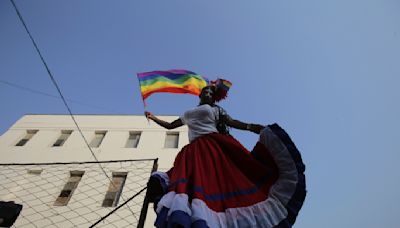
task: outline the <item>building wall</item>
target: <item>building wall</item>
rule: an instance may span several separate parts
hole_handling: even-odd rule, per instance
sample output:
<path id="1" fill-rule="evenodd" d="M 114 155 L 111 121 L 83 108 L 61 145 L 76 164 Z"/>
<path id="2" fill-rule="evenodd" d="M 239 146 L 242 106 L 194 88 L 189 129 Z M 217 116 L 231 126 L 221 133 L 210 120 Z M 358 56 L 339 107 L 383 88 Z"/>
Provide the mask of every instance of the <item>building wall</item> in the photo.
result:
<path id="1" fill-rule="evenodd" d="M 157 125 L 153 122 L 148 122 L 145 117 L 141 116 L 125 115 L 75 115 L 75 118 L 85 138 L 90 143 L 96 131 L 107 131 L 105 138 L 99 148 L 91 148 L 99 161 L 110 160 L 140 159 L 159 158 L 159 170 L 167 170 L 172 166 L 173 160 L 179 150 L 188 143 L 187 130 L 186 125 L 173 130 L 167 130 Z M 6 132 L 0 138 L 0 162 L 5 163 L 63 162 L 86 161 L 94 161 L 92 154 L 86 145 L 81 135 L 75 126 L 70 116 L 66 115 L 25 115 L 19 120 Z M 179 132 L 179 143 L 178 148 L 164 148 L 164 143 L 167 131 L 172 132 Z M 131 131 L 141 131 L 142 134 L 137 148 L 126 148 L 125 145 Z M 61 134 L 61 130 L 74 130 L 63 146 L 59 147 L 51 147 Z M 29 140 L 25 146 L 19 147 L 14 145 L 26 134 L 26 130 L 38 130 L 38 132 Z M 178 118 L 177 116 L 160 116 L 161 120 L 172 121 Z"/>
<path id="2" fill-rule="evenodd" d="M 142 159 L 151 159 L 158 158 L 158 170 L 165 171 L 172 167 L 173 160 L 180 149 L 188 143 L 187 126 L 168 131 L 152 122 L 148 122 L 144 116 L 124 115 L 75 115 L 75 118 L 89 144 L 98 130 L 107 132 L 100 146 L 92 149 L 99 161 Z M 95 161 L 83 138 L 75 126 L 69 115 L 25 115 L 0 137 L 0 163 L 41 163 L 64 162 L 78 162 Z M 67 181 L 70 168 L 66 168 L 65 173 L 53 190 L 49 190 L 53 195 L 47 197 L 46 205 L 49 209 L 41 216 L 48 217 L 55 216 L 63 207 L 52 207 L 57 194 L 63 186 L 62 182 Z M 93 217 L 98 217 L 97 211 L 108 211 L 101 207 L 101 201 L 105 190 L 92 189 L 88 188 L 86 194 L 97 194 L 96 198 L 99 202 L 92 204 Z M 167 132 L 179 132 L 179 148 L 164 148 L 165 137 Z M 11 188 L 9 182 L 7 182 L 8 187 L 4 185 L 8 176 L 0 176 L 0 186 L 0 200 L 13 200 L 13 196 L 7 188 Z M 126 148 L 126 144 L 130 131 L 142 132 L 137 148 Z M 62 130 L 72 130 L 73 132 L 61 147 L 53 147 L 54 142 L 59 138 Z M 24 146 L 15 146 L 26 134 L 27 130 L 39 130 Z M 25 198 L 23 204 L 29 204 L 29 210 L 25 205 L 21 215 L 35 209 L 30 198 Z M 146 227 L 152 227 L 155 216 L 150 206 Z M 75 205 L 81 205 L 73 195 L 70 201 L 76 203 L 69 205 L 70 210 L 80 209 Z M 36 179 L 46 176 L 31 178 L 23 178 L 22 183 L 27 186 Z M 77 192 L 81 192 L 88 179 L 84 177 L 78 188 Z M 177 116 L 160 116 L 162 120 L 172 121 L 178 118 Z M 131 188 L 128 193 L 124 188 L 124 199 L 128 198 L 135 190 Z M 102 175 L 99 167 L 91 168 L 90 172 Z M 127 183 L 136 184 L 133 180 L 134 175 L 130 174 L 127 178 Z M 108 186 L 108 181 L 104 175 L 102 187 Z M 28 176 L 23 171 L 19 170 L 22 174 L 17 177 Z M 15 189 L 21 188 L 15 183 L 11 183 Z M 136 171 L 125 168 L 132 173 Z M 21 200 L 20 195 L 15 201 Z M 30 168 L 24 166 L 22 170 Z M 9 172 L 11 176 L 16 172 Z M 141 202 L 135 206 L 141 206 Z M 47 173 L 45 169 L 43 175 Z M 142 182 L 139 186 L 143 186 Z"/>

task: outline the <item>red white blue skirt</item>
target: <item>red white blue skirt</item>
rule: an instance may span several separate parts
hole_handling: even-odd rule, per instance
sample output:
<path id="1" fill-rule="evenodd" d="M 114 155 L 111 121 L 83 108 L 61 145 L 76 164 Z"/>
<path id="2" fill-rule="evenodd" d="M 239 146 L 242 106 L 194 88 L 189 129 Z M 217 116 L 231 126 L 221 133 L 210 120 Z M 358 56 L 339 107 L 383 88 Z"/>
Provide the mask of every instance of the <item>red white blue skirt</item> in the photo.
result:
<path id="1" fill-rule="evenodd" d="M 259 141 L 251 153 L 231 136 L 215 133 L 205 135 L 196 139 L 181 150 L 175 160 L 173 168 L 166 173 L 159 172 L 153 173 L 152 178 L 156 178 L 161 184 L 164 190 L 164 194 L 159 201 L 156 209 L 157 217 L 155 227 L 194 227 L 198 228 L 209 227 L 291 227 L 293 224 L 305 198 L 306 193 L 304 172 L 305 168 L 299 152 L 285 131 L 276 124 L 267 127 L 261 132 Z"/>

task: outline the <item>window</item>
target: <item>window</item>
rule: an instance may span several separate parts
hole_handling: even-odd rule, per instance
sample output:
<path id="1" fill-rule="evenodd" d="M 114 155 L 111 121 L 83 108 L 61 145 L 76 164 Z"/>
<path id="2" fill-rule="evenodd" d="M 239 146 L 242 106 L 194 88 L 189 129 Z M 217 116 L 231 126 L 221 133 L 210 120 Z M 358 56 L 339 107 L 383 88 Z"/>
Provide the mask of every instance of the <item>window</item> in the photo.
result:
<path id="1" fill-rule="evenodd" d="M 27 130 L 26 135 L 14 146 L 23 146 L 39 131 L 37 130 Z"/>
<path id="2" fill-rule="evenodd" d="M 126 148 L 137 148 L 139 141 L 140 140 L 141 132 L 129 132 L 129 137 L 126 144 Z"/>
<path id="3" fill-rule="evenodd" d="M 97 131 L 96 130 L 95 135 L 90 144 L 90 147 L 94 147 L 95 148 L 99 147 L 103 140 L 106 134 L 106 131 Z"/>
<path id="4" fill-rule="evenodd" d="M 112 180 L 109 185 L 109 187 L 102 204 L 103 207 L 114 207 L 118 205 L 119 198 L 122 192 L 123 187 L 127 176 L 127 172 L 113 172 L 112 176 Z"/>
<path id="5" fill-rule="evenodd" d="M 84 173 L 84 171 L 70 171 L 70 176 L 68 182 L 65 184 L 63 189 L 60 194 L 56 200 L 54 204 L 54 206 L 63 206 L 67 205 L 74 191 L 77 187 Z"/>
<path id="6" fill-rule="evenodd" d="M 26 171 L 28 172 L 26 173 L 33 175 L 40 175 L 41 174 L 43 170 L 41 169 L 31 169 Z"/>
<path id="7" fill-rule="evenodd" d="M 59 147 L 63 145 L 68 138 L 72 133 L 72 130 L 63 130 L 62 129 L 61 134 L 57 140 L 53 145 L 53 147 Z"/>
<path id="8" fill-rule="evenodd" d="M 178 148 L 179 136 L 179 132 L 167 132 L 166 135 L 164 147 L 167 148 Z"/>

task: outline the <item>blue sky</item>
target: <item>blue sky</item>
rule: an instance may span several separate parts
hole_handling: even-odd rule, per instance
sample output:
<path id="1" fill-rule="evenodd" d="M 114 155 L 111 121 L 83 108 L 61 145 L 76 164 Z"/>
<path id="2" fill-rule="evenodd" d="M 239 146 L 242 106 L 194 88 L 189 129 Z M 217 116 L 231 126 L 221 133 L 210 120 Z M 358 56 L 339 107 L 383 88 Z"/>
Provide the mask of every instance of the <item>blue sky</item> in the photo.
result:
<path id="1" fill-rule="evenodd" d="M 228 99 L 220 103 L 233 117 L 248 122 L 267 124 L 276 122 L 286 129 L 302 153 L 307 170 L 308 195 L 295 227 L 398 227 L 397 217 L 400 212 L 400 173 L 397 166 L 400 160 L 399 120 L 400 80 L 400 2 L 394 0 L 282 1 L 153 1 L 107 1 L 15 0 L 61 89 L 70 102 L 74 114 L 142 114 L 143 108 L 136 77 L 137 72 L 178 68 L 188 69 L 211 78 L 224 77 L 233 83 Z M 0 102 L 0 134 L 4 133 L 14 122 L 26 113 L 51 114 L 66 114 L 67 110 L 60 99 L 10 86 L 9 83 L 53 95 L 58 94 L 9 1 L 1 0 L 0 5 Z M 156 114 L 179 114 L 198 103 L 196 96 L 184 95 L 156 94 L 148 99 L 148 110 Z M 234 135 L 250 149 L 258 137 L 246 132 L 233 131 Z"/>

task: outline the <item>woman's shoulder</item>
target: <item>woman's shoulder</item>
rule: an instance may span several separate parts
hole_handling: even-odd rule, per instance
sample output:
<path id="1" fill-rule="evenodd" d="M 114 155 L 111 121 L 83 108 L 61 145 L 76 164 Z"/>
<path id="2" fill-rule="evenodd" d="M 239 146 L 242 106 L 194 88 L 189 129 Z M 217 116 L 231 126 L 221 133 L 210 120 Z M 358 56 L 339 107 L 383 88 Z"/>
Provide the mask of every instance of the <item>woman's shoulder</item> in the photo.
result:
<path id="1" fill-rule="evenodd" d="M 222 115 L 226 115 L 227 113 L 225 109 L 220 106 L 216 105 L 204 104 L 200 105 L 199 105 L 191 109 L 187 110 L 184 114 L 184 115 L 188 115 L 200 112 L 205 112 L 203 111 L 210 112 L 211 112 L 217 115 L 222 114 Z"/>
<path id="2" fill-rule="evenodd" d="M 212 109 L 216 109 L 218 108 L 214 105 L 206 104 L 202 104 L 197 106 L 190 110 L 197 110 Z"/>
<path id="3" fill-rule="evenodd" d="M 222 107 L 218 105 L 214 105 L 214 109 L 215 109 L 220 112 L 222 113 L 220 114 L 227 114 L 227 111 Z"/>
<path id="4" fill-rule="evenodd" d="M 212 110 L 215 108 L 207 104 L 201 104 L 203 105 L 199 105 L 192 108 L 184 112 L 184 115 L 189 115 L 195 113 L 207 111 Z"/>

